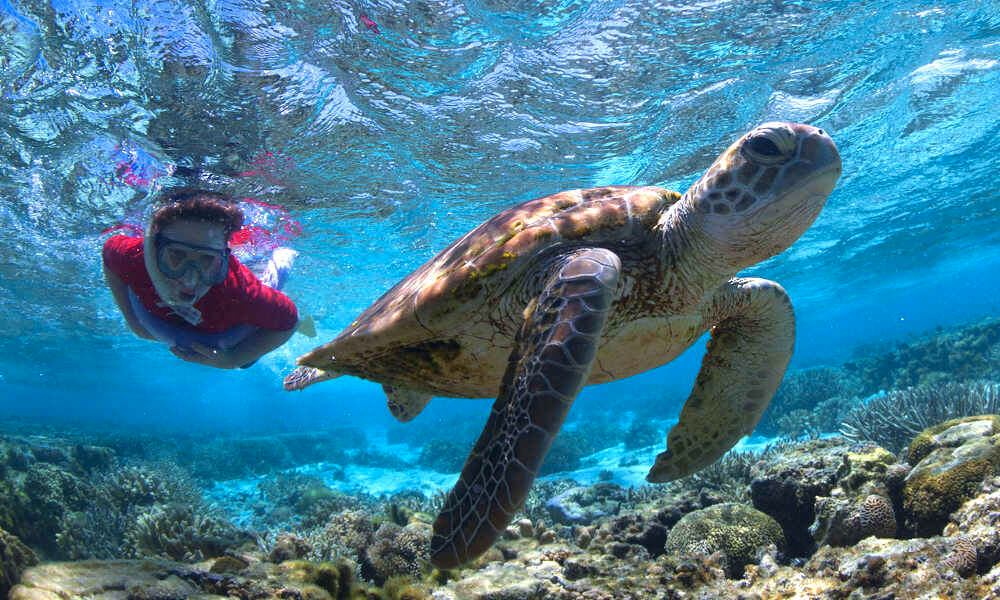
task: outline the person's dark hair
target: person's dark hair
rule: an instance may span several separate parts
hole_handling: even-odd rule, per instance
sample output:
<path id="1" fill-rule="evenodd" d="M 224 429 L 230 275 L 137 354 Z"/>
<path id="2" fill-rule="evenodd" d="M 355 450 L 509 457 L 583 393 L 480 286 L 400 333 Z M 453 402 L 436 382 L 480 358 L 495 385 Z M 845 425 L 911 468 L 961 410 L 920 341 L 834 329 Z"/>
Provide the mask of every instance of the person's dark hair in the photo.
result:
<path id="1" fill-rule="evenodd" d="M 230 196 L 222 193 L 192 188 L 175 188 L 162 191 L 157 200 L 161 205 L 151 216 L 150 230 L 154 236 L 169 224 L 177 220 L 195 220 L 219 224 L 223 226 L 227 239 L 242 226 L 244 218 L 242 212 Z"/>

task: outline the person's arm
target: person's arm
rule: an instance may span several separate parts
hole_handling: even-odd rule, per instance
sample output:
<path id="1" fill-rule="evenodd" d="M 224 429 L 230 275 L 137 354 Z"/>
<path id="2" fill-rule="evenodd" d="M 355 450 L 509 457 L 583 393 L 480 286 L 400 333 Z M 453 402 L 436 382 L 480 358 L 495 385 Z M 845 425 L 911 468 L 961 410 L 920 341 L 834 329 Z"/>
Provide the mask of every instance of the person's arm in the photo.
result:
<path id="1" fill-rule="evenodd" d="M 295 333 L 295 327 L 288 330 L 277 330 L 259 329 L 251 334 L 231 350 L 236 358 L 237 367 L 247 364 L 270 352 L 285 343 Z"/>
<path id="2" fill-rule="evenodd" d="M 156 338 L 142 326 L 132 308 L 128 295 L 127 287 L 121 279 L 104 264 L 104 273 L 107 284 L 112 293 L 113 297 L 129 328 L 139 337 L 149 340 L 156 341 Z"/>
<path id="3" fill-rule="evenodd" d="M 261 284 L 259 280 L 234 258 L 231 267 L 235 276 L 240 280 L 237 287 L 243 292 L 241 307 L 245 323 L 258 328 L 231 349 L 216 348 L 197 343 L 192 344 L 190 350 L 175 348 L 170 349 L 173 353 L 184 360 L 218 368 L 233 369 L 247 365 L 285 343 L 296 331 L 298 320 L 297 307 L 286 295 Z"/>
<path id="4" fill-rule="evenodd" d="M 193 353 L 177 348 L 171 348 L 171 352 L 184 360 L 222 369 L 235 369 L 251 363 L 286 342 L 295 333 L 295 327 L 288 330 L 272 330 L 259 328 L 234 347 L 228 350 L 217 349 L 198 343 L 192 343 Z"/>

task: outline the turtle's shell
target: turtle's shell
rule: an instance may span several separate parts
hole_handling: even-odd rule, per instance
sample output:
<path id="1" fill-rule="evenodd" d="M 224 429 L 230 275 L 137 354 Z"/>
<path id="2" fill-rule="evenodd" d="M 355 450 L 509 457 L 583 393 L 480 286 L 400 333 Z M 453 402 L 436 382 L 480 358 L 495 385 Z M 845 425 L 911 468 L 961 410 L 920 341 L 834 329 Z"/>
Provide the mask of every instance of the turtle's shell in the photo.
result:
<path id="1" fill-rule="evenodd" d="M 461 390 L 450 394 L 447 381 L 435 382 L 435 376 L 445 368 L 466 368 L 463 378 L 494 377 L 496 368 L 487 369 L 479 376 L 471 365 L 450 365 L 464 352 L 501 355 L 501 375 L 519 319 L 496 319 L 496 307 L 510 305 L 510 313 L 522 314 L 529 297 L 522 298 L 514 291 L 524 288 L 515 284 L 536 275 L 544 256 L 582 246 L 618 248 L 624 245 L 645 243 L 664 210 L 680 198 L 680 193 L 656 187 L 611 186 L 562 192 L 520 204 L 497 215 L 469 232 L 394 286 L 366 310 L 334 340 L 297 359 L 299 364 L 387 383 L 412 386 L 415 380 L 427 382 L 425 389 L 439 395 L 464 395 Z M 489 381 L 488 389 L 495 393 L 497 381 Z"/>

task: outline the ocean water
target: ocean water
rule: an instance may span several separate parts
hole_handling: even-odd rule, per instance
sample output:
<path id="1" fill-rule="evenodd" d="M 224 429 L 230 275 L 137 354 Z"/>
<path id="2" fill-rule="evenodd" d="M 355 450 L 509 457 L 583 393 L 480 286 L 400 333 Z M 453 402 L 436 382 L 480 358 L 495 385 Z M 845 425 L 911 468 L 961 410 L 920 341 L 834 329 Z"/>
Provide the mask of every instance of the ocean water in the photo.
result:
<path id="1" fill-rule="evenodd" d="M 792 248 L 746 273 L 776 280 L 788 290 L 797 311 L 798 339 L 792 369 L 840 364 L 862 346 L 893 344 L 931 330 L 997 315 L 1000 295 L 1000 8 L 990 1 L 703 2 L 471 1 L 62 0 L 0 0 L 0 418 L 14 422 L 33 419 L 214 435 L 244 431 L 272 433 L 355 425 L 373 431 L 392 426 L 380 386 L 346 377 L 292 395 L 281 390 L 281 379 L 299 355 L 333 336 L 398 280 L 479 222 L 516 203 L 565 189 L 608 184 L 654 184 L 684 191 L 738 135 L 769 119 L 807 122 L 830 131 L 843 156 L 844 174 L 818 220 Z M 219 187 L 237 196 L 282 206 L 302 230 L 289 244 L 301 253 L 286 291 L 317 326 L 317 338 L 298 335 L 247 371 L 220 371 L 181 362 L 161 346 L 130 335 L 102 279 L 100 251 L 107 229 L 143 215 L 156 189 L 191 182 Z M 670 365 L 620 382 L 584 389 L 569 422 L 621 403 L 675 417 L 697 373 L 703 342 Z M 426 424 L 462 414 L 484 422 L 491 401 L 438 399 L 418 419 Z"/>

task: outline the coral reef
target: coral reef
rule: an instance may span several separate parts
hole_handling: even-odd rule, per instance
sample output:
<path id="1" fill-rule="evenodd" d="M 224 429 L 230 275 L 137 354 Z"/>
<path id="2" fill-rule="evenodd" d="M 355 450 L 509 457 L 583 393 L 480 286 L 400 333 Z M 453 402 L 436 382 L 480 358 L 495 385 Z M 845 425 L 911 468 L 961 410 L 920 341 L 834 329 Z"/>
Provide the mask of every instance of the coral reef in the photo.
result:
<path id="1" fill-rule="evenodd" d="M 252 512 L 251 516 L 243 521 L 245 527 L 261 530 L 275 531 L 296 527 L 311 528 L 325 524 L 331 515 L 351 507 L 371 504 L 371 499 L 355 495 L 351 496 L 330 488 L 317 477 L 292 471 L 285 471 L 260 479 L 257 484 L 256 493 L 252 499 L 248 498 Z"/>
<path id="2" fill-rule="evenodd" d="M 87 474 L 94 471 L 107 471 L 114 465 L 116 458 L 115 452 L 111 448 L 85 444 L 76 444 L 72 446 L 70 457 L 71 457 L 71 463 L 75 466 L 77 474 Z"/>
<path id="3" fill-rule="evenodd" d="M 918 460 L 906 480 L 903 490 L 903 504 L 908 526 L 920 536 L 938 535 L 947 523 L 950 514 L 975 495 L 984 480 L 1000 473 L 1000 416 L 988 415 L 953 420 L 933 427 L 917 436 L 910 447 L 911 460 Z"/>
<path id="4" fill-rule="evenodd" d="M 668 529 L 673 523 L 668 524 L 664 522 L 664 514 L 659 513 L 650 518 L 637 514 L 626 514 L 602 523 L 599 527 L 581 528 L 577 531 L 575 538 L 578 545 L 594 551 L 619 557 L 634 556 L 646 556 L 655 557 L 663 554 Z"/>
<path id="5" fill-rule="evenodd" d="M 771 461 L 755 463 L 751 468 L 750 494 L 754 507 L 776 519 L 784 530 L 788 545 L 788 552 L 793 556 L 808 556 L 814 548 L 814 541 L 808 530 L 815 517 L 814 504 L 817 496 L 827 496 L 836 485 L 839 473 L 850 450 L 850 443 L 842 439 L 812 440 L 788 446 L 773 456 Z"/>
<path id="6" fill-rule="evenodd" d="M 870 443 L 851 445 L 833 487 L 827 494 L 816 495 L 814 504 L 815 518 L 808 531 L 818 545 L 849 546 L 868 536 L 885 537 L 896 537 L 898 529 L 897 512 L 901 511 L 903 482 L 909 471 L 908 465 L 896 462 L 895 457 L 885 449 Z"/>
<path id="7" fill-rule="evenodd" d="M 291 560 L 301 559 L 308 555 L 312 549 L 308 542 L 297 535 L 291 533 L 287 533 L 279 536 L 271 546 L 268 555 L 268 561 L 275 563 L 279 563 Z"/>
<path id="8" fill-rule="evenodd" d="M 364 549 L 361 573 L 364 578 L 382 586 L 389 578 L 405 575 L 419 578 L 421 574 L 421 565 L 429 558 L 430 526 L 425 524 L 415 523 L 402 527 L 394 523 L 383 523 L 375 533 L 372 544 Z"/>
<path id="9" fill-rule="evenodd" d="M 953 331 L 945 331 L 941 328 L 919 340 L 899 345 L 891 351 L 876 353 L 847 362 L 844 367 L 858 376 L 862 384 L 861 395 L 870 395 L 882 390 L 899 389 L 921 385 L 932 386 L 951 381 L 970 381 L 989 377 L 996 372 L 997 366 L 988 359 L 1000 344 L 1000 320 L 991 319 Z"/>
<path id="10" fill-rule="evenodd" d="M 825 547 L 800 566 L 780 565 L 774 553 L 765 551 L 744 569 L 742 579 L 727 578 L 721 564 L 711 557 L 662 558 L 652 562 L 624 560 L 611 555 L 588 553 L 560 543 L 525 549 L 514 558 L 499 556 L 475 569 L 464 569 L 441 581 L 388 580 L 383 588 L 368 587 L 354 579 L 355 568 L 347 559 L 329 563 L 290 561 L 278 565 L 253 562 L 243 570 L 212 573 L 213 562 L 189 564 L 160 561 L 92 561 L 77 563 L 52 563 L 30 568 L 11 596 L 12 600 L 48 600 L 59 597 L 85 597 L 103 600 L 119 597 L 193 599 L 211 597 L 334 599 L 360 598 L 375 599 L 495 600 L 499 599 L 626 600 L 697 598 L 991 598 L 1000 592 L 1000 568 L 985 563 L 974 538 L 942 537 L 926 539 L 902 540 L 867 538 L 853 547 Z M 969 572 L 974 559 L 978 569 Z"/>
<path id="11" fill-rule="evenodd" d="M 549 499 L 546 503 L 546 507 L 552 520 L 557 523 L 567 525 L 587 525 L 597 519 L 618 514 L 622 503 L 625 499 L 625 491 L 619 486 L 612 483 L 600 483 L 593 486 L 575 487 L 565 491 Z"/>
<path id="12" fill-rule="evenodd" d="M 795 440 L 803 436 L 817 437 L 820 432 L 828 430 L 829 424 L 839 422 L 840 413 L 849 405 L 848 399 L 860 393 L 861 384 L 858 378 L 840 368 L 821 367 L 787 372 L 755 430 L 762 435 L 781 435 Z"/>
<path id="13" fill-rule="evenodd" d="M 464 446 L 466 455 L 469 449 L 473 446 L 481 433 L 485 418 L 471 418 L 466 414 L 457 413 L 433 419 L 418 419 L 405 423 L 394 423 L 387 429 L 387 440 L 389 444 L 404 444 L 417 448 L 422 448 L 428 441 L 438 439 L 451 440 Z M 447 437 L 442 438 L 442 432 L 447 432 Z"/>
<path id="14" fill-rule="evenodd" d="M 549 499 L 573 487 L 578 487 L 578 483 L 574 480 L 566 478 L 537 480 L 530 490 L 524 504 L 516 514 L 514 518 L 526 518 L 532 521 L 537 521 L 550 518 L 547 506 Z M 426 512 L 437 514 L 437 509 L 432 503 Z"/>
<path id="15" fill-rule="evenodd" d="M 568 479 L 541 479 L 496 546 L 471 565 L 447 573 L 427 569 L 427 548 L 434 504 L 441 499 L 411 492 L 380 499 L 332 491 L 316 478 L 291 472 L 259 479 L 260 487 L 247 486 L 243 501 L 248 508 L 284 512 L 287 530 L 267 529 L 250 536 L 211 515 L 186 473 L 146 462 L 76 472 L 71 448 L 45 454 L 51 462 L 38 461 L 31 450 L 3 454 L 6 475 L 0 484 L 21 497 L 30 472 L 34 497 L 63 503 L 55 550 L 85 557 L 88 544 L 117 556 L 184 557 L 178 564 L 153 557 L 144 561 L 54 563 L 28 569 L 13 598 L 51 599 L 56 592 L 100 598 L 115 594 L 136 598 L 193 598 L 210 596 L 461 600 L 508 598 L 590 599 L 711 597 L 987 597 L 1000 592 L 1000 477 L 981 476 L 935 518 L 946 522 L 941 537 L 923 528 L 903 500 L 905 486 L 919 479 L 889 451 L 876 445 L 836 438 L 779 444 L 762 453 L 732 453 L 707 471 L 668 485 L 624 488 L 607 481 L 584 487 Z M 994 416 L 942 424 L 916 436 L 906 456 L 919 465 L 947 451 L 975 457 L 972 442 L 993 439 Z M 586 526 L 549 512 L 558 503 L 566 511 L 572 501 L 582 509 L 602 505 Z M 733 518 L 714 515 L 754 515 L 754 522 Z M 157 576 L 138 574 L 139 564 Z M 110 533 L 98 537 L 98 522 Z M 358 510 L 344 510 L 354 500 Z M 744 504 L 725 503 L 743 497 Z"/>
<path id="16" fill-rule="evenodd" d="M 784 551 L 785 539 L 780 525 L 769 516 L 747 505 L 732 503 L 725 503 L 716 505 L 687 514 L 671 528 L 666 537 L 665 550 L 676 555 L 699 554 L 708 556 L 717 552 L 721 554 L 719 560 L 729 578 L 742 577 L 744 567 L 754 562 L 759 553 L 774 545 L 779 552 Z"/>
<path id="17" fill-rule="evenodd" d="M 8 462 L 9 469 L 4 479 L 0 483 L 0 527 L 16 536 L 45 555 L 58 553 L 57 535 L 65 518 L 74 512 L 84 510 L 88 503 L 89 489 L 85 482 L 62 467 L 50 463 L 15 460 Z M 13 465 L 24 466 L 23 471 Z"/>
<path id="18" fill-rule="evenodd" d="M 418 462 L 421 466 L 443 473 L 456 473 L 460 472 L 469 453 L 470 445 L 451 439 L 431 439 L 423 447 Z"/>
<path id="19" fill-rule="evenodd" d="M 363 555 L 364 550 L 374 542 L 375 526 L 369 514 L 363 511 L 353 510 L 347 510 L 333 515 L 324 527 L 308 533 L 304 536 L 307 542 L 312 548 L 308 556 L 312 560 L 330 560 L 340 556 L 358 556 Z"/>
<path id="20" fill-rule="evenodd" d="M 634 418 L 626 431 L 624 435 L 624 446 L 627 451 L 654 445 L 660 443 L 666 437 L 662 430 L 649 420 L 637 418 Z"/>
<path id="21" fill-rule="evenodd" d="M 127 597 L 134 600 L 175 599 L 227 597 L 267 599 L 294 598 L 313 600 L 347 600 L 356 592 L 362 593 L 353 578 L 354 566 L 345 561 L 334 563 L 308 563 L 292 561 L 278 565 L 256 564 L 251 575 L 213 571 L 210 563 L 190 564 L 151 560 L 137 561 L 118 560 L 69 563 L 49 563 L 32 568 L 25 572 L 21 584 L 14 587 L 10 596 L 13 600 L 50 600 L 54 598 L 90 598 L 96 600 L 108 600 Z"/>
<path id="22" fill-rule="evenodd" d="M 50 555 L 62 559 L 76 560 L 94 558 L 114 558 L 123 556 L 125 551 L 124 535 L 134 522 L 135 511 L 122 512 L 109 504 L 104 504 L 95 499 L 84 511 L 66 513 L 61 521 L 59 531 L 55 534 L 57 551 Z"/>
<path id="23" fill-rule="evenodd" d="M 869 536 L 888 538 L 897 536 L 897 521 L 893 504 L 886 496 L 879 494 L 869 494 L 861 499 L 835 495 L 817 497 L 815 504 L 816 519 L 809 529 L 818 545 L 849 546 Z"/>
<path id="24" fill-rule="evenodd" d="M 330 478 L 346 478 L 350 465 L 410 469 L 415 465 L 366 442 L 362 431 L 223 437 L 76 434 L 67 437 L 25 432 L 0 441 L 0 528 L 2 575 L 0 586 L 25 580 L 11 592 L 17 600 L 63 597 L 195 598 L 208 596 L 459 600 L 508 598 L 609 599 L 624 598 L 979 598 L 1000 596 L 1000 417 L 971 415 L 1000 412 L 1000 384 L 968 380 L 997 370 L 988 357 L 1000 355 L 1000 325 L 989 323 L 915 342 L 844 366 L 790 372 L 758 430 L 797 439 L 816 436 L 843 415 L 845 437 L 781 443 L 761 453 L 733 452 L 700 473 L 664 486 L 620 487 L 617 473 L 603 473 L 595 485 L 583 486 L 570 479 L 540 478 L 496 545 L 472 564 L 450 571 L 432 570 L 427 562 L 430 525 L 444 495 L 406 492 L 383 498 L 331 490 Z M 623 432 L 621 415 L 598 413 L 569 422 L 551 450 L 544 472 L 577 470 L 587 456 L 622 443 L 634 463 L 663 441 L 658 420 L 636 417 Z M 417 465 L 457 473 L 481 425 L 458 417 L 454 431 L 434 420 L 389 435 L 423 450 Z M 203 501 L 200 490 L 223 477 L 256 477 L 234 484 L 220 503 L 233 519 L 254 532 L 239 530 Z M 35 554 L 45 559 L 137 557 L 145 561 L 54 563 L 28 567 Z M 890 390 L 863 402 L 851 396 L 881 389 Z M 306 462 L 329 463 L 318 468 L 289 469 Z M 606 466 L 593 460 L 587 477 Z"/>
<path id="25" fill-rule="evenodd" d="M 0 597 L 6 597 L 12 587 L 20 581 L 23 571 L 28 567 L 38 564 L 38 558 L 30 548 L 25 545 L 16 537 L 0 529 Z"/>
<path id="26" fill-rule="evenodd" d="M 182 466 L 200 480 L 225 480 L 271 473 L 304 464 L 320 462 L 344 463 L 348 451 L 365 447 L 367 442 L 364 432 L 356 427 L 344 427 L 326 431 L 262 436 L 237 435 L 215 436 L 208 440 L 186 440 L 182 438 L 166 436 L 156 440 L 139 440 L 139 448 L 127 446 L 128 451 L 139 454 L 138 458 L 171 462 Z"/>
<path id="27" fill-rule="evenodd" d="M 974 498 L 966 502 L 950 516 L 950 521 L 944 529 L 943 536 L 954 538 L 956 547 L 950 560 L 953 567 L 965 576 L 973 572 L 985 573 L 1000 562 L 1000 478 L 995 477 L 983 482 Z"/>
<path id="28" fill-rule="evenodd" d="M 152 506 L 153 504 L 174 502 L 179 503 L 192 503 L 200 500 L 200 494 L 193 481 L 181 468 L 167 463 L 126 466 L 96 478 L 95 487 L 120 510 L 125 511 L 134 506 Z"/>
<path id="29" fill-rule="evenodd" d="M 94 471 L 86 481 L 88 496 L 83 509 L 64 513 L 56 537 L 57 551 L 52 555 L 59 558 L 79 559 L 86 558 L 117 558 L 129 555 L 130 550 L 125 539 L 129 532 L 135 529 L 140 518 L 151 508 L 172 503 L 194 507 L 201 507 L 201 496 L 193 480 L 178 466 L 163 463 L 122 467 L 111 471 Z"/>
<path id="30" fill-rule="evenodd" d="M 769 446 L 764 452 L 760 453 L 750 451 L 742 452 L 729 452 L 721 459 L 702 470 L 680 481 L 679 485 L 692 490 L 699 491 L 707 489 L 717 492 L 729 501 L 740 502 L 748 502 L 748 487 L 753 479 L 752 466 L 759 461 L 780 453 L 785 446 L 780 443 Z"/>
<path id="31" fill-rule="evenodd" d="M 870 397 L 850 411 L 845 417 L 841 425 L 841 434 L 852 440 L 870 440 L 896 453 L 907 445 L 912 438 L 932 425 L 954 418 L 1000 412 L 1000 384 L 989 382 L 961 383 L 943 382 L 935 385 L 925 385 L 892 391 Z"/>
<path id="32" fill-rule="evenodd" d="M 253 540 L 248 534 L 239 531 L 227 521 L 211 516 L 198 513 L 192 506 L 181 504 L 155 505 L 139 515 L 134 525 L 126 534 L 127 555 L 138 558 L 158 557 L 179 560 L 197 561 L 221 555 L 227 550 Z"/>
<path id="33" fill-rule="evenodd" d="M 347 510 L 334 515 L 323 528 L 318 528 L 300 538 L 286 534 L 280 537 L 270 550 L 271 560 L 284 559 L 289 555 L 306 556 L 311 560 L 325 561 L 349 558 L 358 565 L 359 578 L 382 585 L 391 579 L 405 576 L 420 578 L 422 567 L 427 562 L 430 537 L 430 524 L 418 521 L 410 522 L 404 526 L 389 520 L 382 520 L 379 524 L 367 512 Z"/>
<path id="34" fill-rule="evenodd" d="M 622 432 L 613 423 L 601 421 L 587 422 L 576 421 L 573 425 L 564 427 L 560 434 L 556 436 L 539 470 L 539 476 L 547 475 L 575 470 L 580 467 L 582 458 L 615 445 L 621 441 Z"/>

